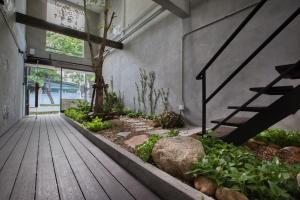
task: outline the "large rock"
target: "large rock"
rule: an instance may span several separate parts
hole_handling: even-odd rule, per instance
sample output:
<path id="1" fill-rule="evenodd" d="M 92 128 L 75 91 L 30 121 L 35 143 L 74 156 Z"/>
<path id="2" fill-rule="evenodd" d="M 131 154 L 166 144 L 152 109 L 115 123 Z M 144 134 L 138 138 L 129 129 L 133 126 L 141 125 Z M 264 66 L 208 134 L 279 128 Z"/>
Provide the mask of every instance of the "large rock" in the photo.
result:
<path id="1" fill-rule="evenodd" d="M 216 199 L 219 200 L 248 200 L 248 199 L 245 195 L 241 193 L 230 189 L 225 187 L 219 187 L 216 192 Z"/>
<path id="2" fill-rule="evenodd" d="M 289 147 L 285 147 L 279 150 L 278 154 L 277 152 L 278 157 L 287 162 L 291 164 L 293 164 L 300 163 L 300 149 L 299 147 L 295 147 L 291 146 Z"/>
<path id="3" fill-rule="evenodd" d="M 210 196 L 214 196 L 216 192 L 217 188 L 217 184 L 215 182 L 208 178 L 201 176 L 199 177 L 197 177 L 194 181 L 194 187 L 198 190 L 205 194 Z"/>
<path id="4" fill-rule="evenodd" d="M 170 174 L 179 178 L 187 179 L 191 178 L 187 175 L 185 173 L 191 170 L 194 164 L 197 160 L 205 155 L 204 149 L 200 141 L 194 139 L 189 137 L 174 137 L 172 138 L 164 138 L 158 141 L 154 147 L 152 152 L 152 156 L 153 160 L 158 167 L 163 170 Z"/>

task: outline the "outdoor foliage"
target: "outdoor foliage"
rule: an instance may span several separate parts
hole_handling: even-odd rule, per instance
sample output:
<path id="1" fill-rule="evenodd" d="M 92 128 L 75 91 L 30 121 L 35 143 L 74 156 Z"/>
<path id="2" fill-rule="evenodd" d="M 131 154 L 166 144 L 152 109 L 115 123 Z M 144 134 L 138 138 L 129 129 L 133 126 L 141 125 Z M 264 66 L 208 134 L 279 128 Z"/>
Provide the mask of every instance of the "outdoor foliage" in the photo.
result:
<path id="1" fill-rule="evenodd" d="M 198 161 L 191 173 L 195 177 L 200 175 L 213 179 L 218 185 L 231 188 L 246 194 L 250 199 L 257 200 L 255 199 L 263 200 L 267 199 L 278 200 L 286 199 L 295 200 L 300 193 L 296 180 L 296 176 L 300 169 L 300 165 L 290 165 L 280 162 L 277 157 L 271 161 L 260 160 L 246 149 L 242 147 L 237 147 L 233 145 L 225 143 L 220 140 L 214 139 L 208 136 L 204 136 L 201 140 L 204 146 L 207 155 Z"/>
<path id="2" fill-rule="evenodd" d="M 126 115 L 130 118 L 137 118 L 144 115 L 142 112 L 130 112 Z"/>
<path id="3" fill-rule="evenodd" d="M 110 89 L 108 90 L 107 91 L 105 95 L 103 107 L 103 112 L 106 113 L 115 112 L 119 114 L 123 114 L 125 109 L 124 103 L 123 102 L 124 96 L 121 95 L 121 93 L 120 91 L 118 96 L 116 93 L 115 91 L 114 93 L 113 80 L 111 80 L 110 85 Z"/>
<path id="4" fill-rule="evenodd" d="M 142 160 L 146 162 L 150 160 L 152 151 L 154 147 L 154 146 L 162 137 L 163 136 L 155 135 L 151 135 L 147 141 L 142 144 L 137 146 L 137 154 Z"/>
<path id="5" fill-rule="evenodd" d="M 94 132 L 97 132 L 103 130 L 108 129 L 112 127 L 112 123 L 109 121 L 102 121 L 102 119 L 101 119 L 97 117 L 96 118 L 91 121 L 92 122 L 86 122 L 82 124 L 88 129 Z"/>
<path id="6" fill-rule="evenodd" d="M 295 146 L 300 147 L 300 133 L 296 131 L 290 131 L 279 129 L 269 129 L 264 131 L 255 137 L 255 139 L 263 142 L 270 143 L 278 145 L 282 147 L 291 146 Z"/>
<path id="7" fill-rule="evenodd" d="M 172 130 L 171 129 L 169 133 L 168 131 L 167 137 L 175 137 L 179 135 L 179 130 L 175 129 Z"/>
<path id="8" fill-rule="evenodd" d="M 164 112 L 160 117 L 160 123 L 163 128 L 180 128 L 184 126 L 184 122 L 182 116 L 173 112 Z"/>
<path id="9" fill-rule="evenodd" d="M 74 120 L 81 123 L 87 118 L 87 114 L 84 112 L 76 108 L 71 108 L 67 109 L 64 113 L 67 117 L 69 117 Z"/>
<path id="10" fill-rule="evenodd" d="M 151 160 L 151 154 L 155 145 L 159 140 L 163 138 L 162 136 L 156 135 L 151 135 L 147 141 L 146 141 L 142 144 L 137 146 L 137 150 L 136 152 L 138 156 L 139 157 L 146 162 Z M 166 137 L 173 137 L 178 136 L 179 132 L 178 130 L 170 130 L 172 131 L 168 132 Z"/>
<path id="11" fill-rule="evenodd" d="M 84 57 L 84 42 L 85 41 L 74 38 L 56 33 L 48 31 L 47 30 L 46 45 L 46 51 L 47 51 L 60 54 L 64 54 L 69 56 L 82 57 L 80 58 Z"/>

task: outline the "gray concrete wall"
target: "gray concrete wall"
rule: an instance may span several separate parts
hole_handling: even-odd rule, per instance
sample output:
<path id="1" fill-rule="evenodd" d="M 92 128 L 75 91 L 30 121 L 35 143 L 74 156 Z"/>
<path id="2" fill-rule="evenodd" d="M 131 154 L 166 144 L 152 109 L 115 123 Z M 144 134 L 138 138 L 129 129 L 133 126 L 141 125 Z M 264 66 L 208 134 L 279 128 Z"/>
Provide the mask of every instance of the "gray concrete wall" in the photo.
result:
<path id="1" fill-rule="evenodd" d="M 22 54 L 18 54 L 18 49 L 16 45 L 12 35 L 4 19 L 1 14 L 0 19 L 0 85 L 0 135 L 4 132 L 21 118 L 23 114 L 23 63 L 23 59 Z M 25 27 L 21 25 L 15 24 L 15 19 L 12 13 L 13 13 L 15 9 L 20 12 L 25 12 L 26 8 L 26 1 L 16 1 L 16 5 L 14 6 L 12 11 L 8 14 L 6 18 L 8 23 L 12 30 L 17 42 L 21 49 L 21 50 L 25 50 Z"/>
<path id="2" fill-rule="evenodd" d="M 89 48 L 87 42 L 85 42 L 84 51 L 84 59 L 80 58 L 53 53 L 48 52 L 45 50 L 46 46 L 46 32 L 47 31 L 27 26 L 26 29 L 27 40 L 27 44 L 28 53 L 30 48 L 35 49 L 35 56 L 41 57 L 48 58 L 50 53 L 53 59 L 61 60 L 75 63 L 86 64 L 91 65 L 90 53 Z M 41 19 L 46 20 L 47 18 L 47 1 L 43 0 L 27 0 L 27 11 L 28 15 Z M 92 34 L 98 35 L 99 21 L 99 14 L 91 11 L 89 12 L 89 16 L 90 30 Z M 69 3 L 70 4 L 76 7 L 76 5 Z M 76 68 L 76 65 L 71 67 Z M 65 0 L 64 3 L 67 3 Z"/>
<path id="3" fill-rule="evenodd" d="M 105 62 L 105 77 L 108 81 L 113 75 L 115 89 L 125 92 L 125 102 L 127 106 L 133 107 L 132 97 L 137 95 L 134 84 L 139 81 L 138 69 L 143 68 L 147 71 L 155 71 L 157 75 L 156 86 L 160 88 L 170 88 L 170 103 L 173 110 L 178 112 L 178 105 L 185 104 L 184 114 L 187 120 L 194 124 L 201 125 L 202 120 L 201 113 L 201 82 L 195 80 L 195 76 L 199 73 L 201 69 L 238 25 L 252 9 L 247 9 L 204 28 L 197 32 L 187 37 L 184 43 L 184 52 L 183 69 L 181 63 L 181 41 L 183 34 L 221 18 L 229 14 L 240 10 L 256 2 L 255 0 L 203 0 L 201 1 L 192 1 L 190 18 L 183 20 L 166 11 L 151 23 L 125 42 L 125 49 L 121 51 L 113 51 Z M 253 95 L 247 88 L 258 86 L 264 86 L 277 76 L 274 66 L 282 64 L 295 63 L 300 57 L 300 18 L 298 17 L 237 76 L 208 104 L 208 120 L 224 117 L 230 112 L 226 107 L 232 105 L 240 105 Z M 300 5 L 298 0 L 273 0 L 268 2 L 234 41 L 208 72 L 208 95 L 260 44 Z M 300 111 L 295 115 L 291 116 L 276 125 L 280 127 L 300 130 Z M 267 105 L 277 98 L 273 96 L 262 96 L 254 105 Z M 299 84 L 299 82 L 284 80 L 279 85 L 292 84 Z M 241 116 L 246 116 L 250 113 L 242 113 Z"/>

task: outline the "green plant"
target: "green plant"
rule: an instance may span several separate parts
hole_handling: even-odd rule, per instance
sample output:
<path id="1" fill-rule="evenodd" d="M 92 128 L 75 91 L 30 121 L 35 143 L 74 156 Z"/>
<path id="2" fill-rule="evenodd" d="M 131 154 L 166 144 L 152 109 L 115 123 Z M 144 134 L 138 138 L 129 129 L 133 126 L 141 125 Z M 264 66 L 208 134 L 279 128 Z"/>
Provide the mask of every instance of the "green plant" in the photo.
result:
<path id="1" fill-rule="evenodd" d="M 255 137 L 256 140 L 262 141 L 266 143 L 270 143 L 278 145 L 282 147 L 291 146 L 295 146 L 300 147 L 300 132 L 294 131 L 289 131 L 281 129 L 269 129 L 264 131 Z"/>
<path id="2" fill-rule="evenodd" d="M 85 113 L 88 113 L 89 112 L 91 107 L 90 108 L 90 103 L 84 100 L 76 100 L 75 104 L 76 104 L 77 109 Z"/>
<path id="3" fill-rule="evenodd" d="M 175 137 L 179 135 L 179 130 L 175 129 L 171 129 L 173 130 L 169 130 L 171 131 L 167 133 L 167 137 Z"/>
<path id="4" fill-rule="evenodd" d="M 142 114 L 144 113 L 138 112 L 131 112 L 126 115 L 130 118 L 137 118 L 144 115 Z"/>
<path id="5" fill-rule="evenodd" d="M 86 122 L 82 124 L 88 129 L 92 131 L 97 132 L 103 130 L 108 129 L 112 127 L 112 123 L 109 121 L 102 121 L 102 119 L 101 119 L 97 117 L 96 118 L 91 121 L 92 122 Z"/>
<path id="6" fill-rule="evenodd" d="M 219 185 L 231 188 L 241 192 L 248 196 L 251 199 L 259 199 L 263 200 L 267 199 L 278 200 L 286 199 L 295 200 L 300 193 L 299 189 L 297 185 L 296 176 L 300 169 L 300 165 L 289 165 L 279 161 L 277 157 L 271 161 L 260 160 L 253 154 L 243 147 L 237 147 L 233 145 L 225 143 L 220 140 L 215 139 L 205 135 L 201 140 L 205 150 L 206 155 L 198 161 L 194 168 L 195 169 L 189 173 L 195 176 L 205 176 L 214 180 Z"/>
<path id="7" fill-rule="evenodd" d="M 115 112 L 119 114 L 123 114 L 124 112 L 124 107 L 125 107 L 123 102 L 124 96 L 125 95 L 121 96 L 121 92 L 119 90 L 119 95 L 116 94 L 113 90 L 113 79 L 111 79 L 110 84 L 110 90 L 107 91 L 104 99 L 103 110 L 104 113 L 108 113 Z"/>
<path id="8" fill-rule="evenodd" d="M 84 112 L 76 108 L 71 108 L 67 109 L 64 113 L 64 114 L 72 119 L 81 123 L 85 121 L 87 118 L 87 114 Z"/>
<path id="9" fill-rule="evenodd" d="M 164 112 L 160 117 L 160 123 L 163 129 L 164 128 L 180 128 L 184 126 L 184 122 L 182 116 L 173 112 Z"/>
<path id="10" fill-rule="evenodd" d="M 137 146 L 136 152 L 138 156 L 139 157 L 146 162 L 150 160 L 152 151 L 154 147 L 154 146 L 162 137 L 158 135 L 151 135 L 147 141 L 142 144 Z"/>

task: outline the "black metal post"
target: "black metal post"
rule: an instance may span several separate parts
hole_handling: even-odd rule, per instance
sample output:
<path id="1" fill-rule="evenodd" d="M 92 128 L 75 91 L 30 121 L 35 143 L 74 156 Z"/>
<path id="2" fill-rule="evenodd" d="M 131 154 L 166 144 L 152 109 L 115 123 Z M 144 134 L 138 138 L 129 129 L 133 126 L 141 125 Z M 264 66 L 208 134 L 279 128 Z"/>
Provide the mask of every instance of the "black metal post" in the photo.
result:
<path id="1" fill-rule="evenodd" d="M 206 72 L 203 73 L 201 79 L 202 77 L 202 135 L 205 134 L 206 134 Z"/>

